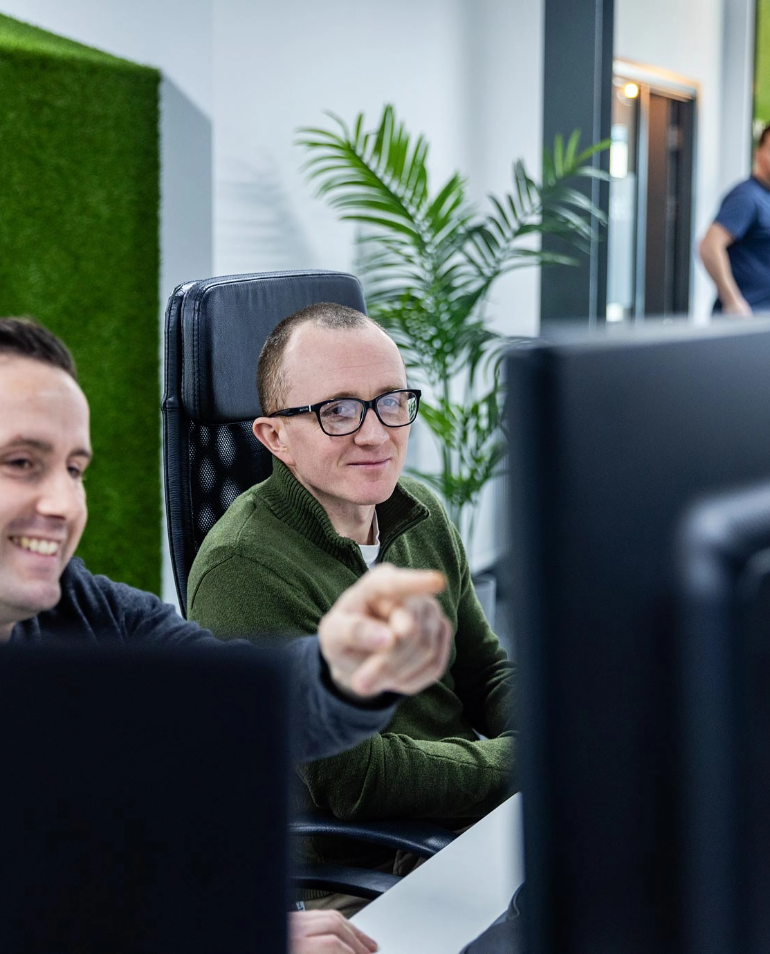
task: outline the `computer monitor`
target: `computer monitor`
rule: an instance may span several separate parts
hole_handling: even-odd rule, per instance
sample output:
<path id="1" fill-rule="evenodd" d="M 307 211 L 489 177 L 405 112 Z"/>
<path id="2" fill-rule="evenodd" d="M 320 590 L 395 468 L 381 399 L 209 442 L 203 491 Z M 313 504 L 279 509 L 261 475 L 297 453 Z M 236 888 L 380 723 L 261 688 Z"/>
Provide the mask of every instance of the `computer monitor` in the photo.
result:
<path id="1" fill-rule="evenodd" d="M 0 949 L 18 954 L 248 954 L 284 954 L 286 942 L 286 828 L 288 777 L 286 746 L 286 680 L 283 661 L 264 651 L 224 647 L 201 650 L 153 651 L 4 646 L 0 651 Z"/>
<path id="2" fill-rule="evenodd" d="M 684 938 L 683 950 L 690 954 L 765 954 L 770 936 L 770 666 L 770 481 L 753 487 L 709 497 L 693 505 L 682 520 L 678 543 L 682 630 L 681 652 L 683 749 L 682 795 Z"/>
<path id="3" fill-rule="evenodd" d="M 680 954 L 682 937 L 681 856 L 681 762 L 674 540 L 676 523 L 686 505 L 697 496 L 770 477 L 770 328 L 767 324 L 726 322 L 718 327 L 641 327 L 616 334 L 569 334 L 512 348 L 507 358 L 512 607 L 522 675 L 521 758 L 524 794 L 528 949 L 533 954 Z"/>

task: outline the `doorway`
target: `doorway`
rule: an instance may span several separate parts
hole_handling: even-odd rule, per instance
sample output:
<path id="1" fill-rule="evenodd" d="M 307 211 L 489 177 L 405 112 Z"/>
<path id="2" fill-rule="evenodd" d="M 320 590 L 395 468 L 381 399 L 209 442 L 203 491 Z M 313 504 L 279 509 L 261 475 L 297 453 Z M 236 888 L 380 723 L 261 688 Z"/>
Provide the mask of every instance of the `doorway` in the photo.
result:
<path id="1" fill-rule="evenodd" d="M 696 87 L 675 79 L 617 61 L 614 70 L 610 162 L 610 201 L 608 235 L 608 287 L 606 321 L 612 323 L 628 322 L 649 316 L 663 316 L 687 313 L 690 307 L 693 161 L 694 157 Z"/>

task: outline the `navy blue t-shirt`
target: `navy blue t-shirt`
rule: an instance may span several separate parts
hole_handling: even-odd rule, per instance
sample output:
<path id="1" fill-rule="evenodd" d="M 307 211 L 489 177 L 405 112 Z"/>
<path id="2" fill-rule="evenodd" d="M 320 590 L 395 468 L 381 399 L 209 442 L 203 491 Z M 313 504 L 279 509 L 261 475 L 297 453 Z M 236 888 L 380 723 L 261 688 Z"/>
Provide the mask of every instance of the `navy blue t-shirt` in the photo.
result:
<path id="1" fill-rule="evenodd" d="M 770 311 L 770 190 L 753 176 L 732 189 L 724 199 L 715 220 L 729 232 L 735 240 L 727 250 L 734 279 L 740 291 L 754 312 Z M 721 312 L 721 304 L 718 299 L 714 309 Z"/>

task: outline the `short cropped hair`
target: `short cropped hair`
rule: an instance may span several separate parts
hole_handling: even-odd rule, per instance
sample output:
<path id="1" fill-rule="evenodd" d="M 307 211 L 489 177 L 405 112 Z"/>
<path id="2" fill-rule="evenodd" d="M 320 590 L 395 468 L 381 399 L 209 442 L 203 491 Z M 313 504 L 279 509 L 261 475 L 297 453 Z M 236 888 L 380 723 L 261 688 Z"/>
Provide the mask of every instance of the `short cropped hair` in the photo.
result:
<path id="1" fill-rule="evenodd" d="M 379 328 L 379 324 L 361 312 L 349 307 L 333 303 L 319 303 L 308 306 L 285 318 L 276 326 L 267 338 L 261 352 L 258 363 L 257 376 L 258 395 L 262 413 L 268 415 L 281 408 L 286 390 L 286 383 L 283 371 L 283 359 L 284 353 L 293 333 L 300 325 L 311 323 L 321 327 L 333 329 L 351 329 L 372 325 Z"/>
<path id="2" fill-rule="evenodd" d="M 69 350 L 59 338 L 46 328 L 31 318 L 25 317 L 0 317 L 0 355 L 9 355 L 37 360 L 63 370 L 77 382 L 77 372 L 75 362 Z"/>
<path id="3" fill-rule="evenodd" d="M 759 138 L 757 142 L 757 149 L 763 146 L 766 140 L 770 135 L 770 125 L 766 125 L 760 134 Z"/>

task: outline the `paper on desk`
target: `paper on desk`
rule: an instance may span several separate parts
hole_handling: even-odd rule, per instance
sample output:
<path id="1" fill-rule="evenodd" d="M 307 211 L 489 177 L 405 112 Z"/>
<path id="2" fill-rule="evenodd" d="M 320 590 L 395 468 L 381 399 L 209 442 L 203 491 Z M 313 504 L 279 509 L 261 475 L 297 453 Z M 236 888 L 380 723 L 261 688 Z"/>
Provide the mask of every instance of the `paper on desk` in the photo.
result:
<path id="1" fill-rule="evenodd" d="M 514 892 L 524 880 L 521 796 L 517 793 L 352 918 L 352 922 L 379 943 L 379 954 L 456 954 L 505 911 Z"/>

